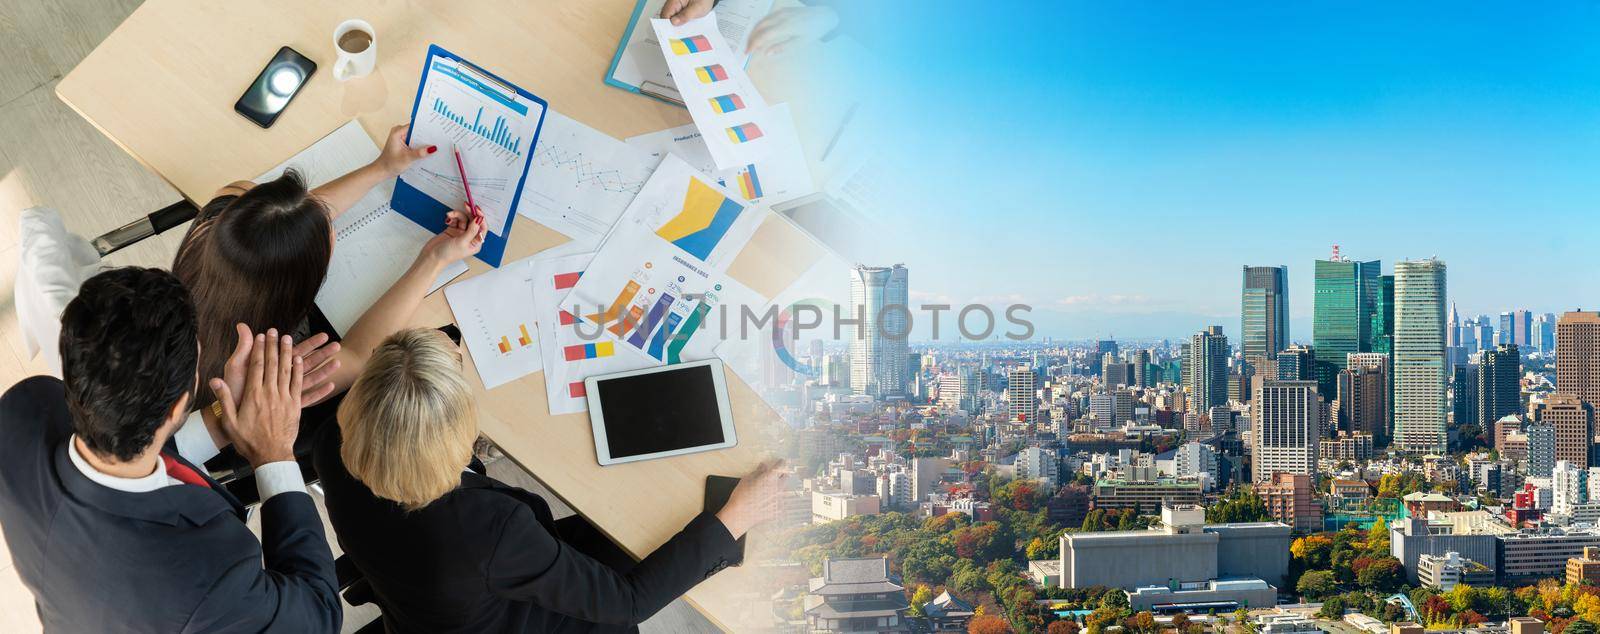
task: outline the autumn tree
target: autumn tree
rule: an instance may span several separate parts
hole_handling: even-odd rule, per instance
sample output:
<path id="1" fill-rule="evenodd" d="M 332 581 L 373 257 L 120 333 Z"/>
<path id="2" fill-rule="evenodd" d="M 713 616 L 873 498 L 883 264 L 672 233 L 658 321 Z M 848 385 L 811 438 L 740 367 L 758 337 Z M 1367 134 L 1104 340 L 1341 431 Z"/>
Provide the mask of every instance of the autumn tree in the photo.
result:
<path id="1" fill-rule="evenodd" d="M 1003 619 L 997 616 L 991 615 L 980 615 L 975 617 L 969 622 L 968 629 L 968 634 L 1009 634 L 1013 631 L 1009 624 Z"/>

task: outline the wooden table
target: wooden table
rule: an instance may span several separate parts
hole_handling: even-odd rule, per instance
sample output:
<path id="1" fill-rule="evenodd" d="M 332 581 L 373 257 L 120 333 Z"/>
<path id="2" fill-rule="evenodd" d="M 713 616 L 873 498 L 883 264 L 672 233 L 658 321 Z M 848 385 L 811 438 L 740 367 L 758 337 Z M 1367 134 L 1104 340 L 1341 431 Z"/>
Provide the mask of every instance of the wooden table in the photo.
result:
<path id="1" fill-rule="evenodd" d="M 379 143 L 390 126 L 407 121 L 427 45 L 433 42 L 476 62 L 548 100 L 551 107 L 619 139 L 690 122 L 685 110 L 603 85 L 602 79 L 634 3 L 626 1 L 464 3 L 279 1 L 255 3 L 151 0 L 140 8 L 58 85 L 57 95 L 118 145 L 193 201 L 204 203 L 220 185 L 258 175 L 354 117 Z M 572 507 L 637 557 L 651 552 L 701 510 L 705 474 L 744 474 L 763 458 L 763 432 L 777 417 L 744 382 L 728 373 L 740 443 L 735 449 L 603 468 L 598 465 L 586 415 L 550 416 L 540 373 L 480 395 L 482 432 Z M 263 130 L 232 111 L 234 101 L 267 60 L 285 44 L 318 62 L 319 71 L 271 129 Z M 756 239 L 765 251 L 746 250 L 730 273 L 770 298 L 821 255 L 821 251 L 785 222 L 767 222 Z M 745 630 L 756 569 L 749 565 L 720 573 L 691 592 L 688 599 L 720 627 Z M 378 62 L 374 75 L 344 83 L 332 80 L 334 26 L 352 16 L 370 21 L 378 36 Z M 506 257 L 509 262 L 566 241 L 561 235 L 523 217 L 516 222 Z M 453 320 L 442 293 L 435 293 L 420 308 L 416 325 L 433 326 Z M 805 108 L 792 102 L 802 129 L 807 126 Z M 474 260 L 471 276 L 486 267 Z"/>

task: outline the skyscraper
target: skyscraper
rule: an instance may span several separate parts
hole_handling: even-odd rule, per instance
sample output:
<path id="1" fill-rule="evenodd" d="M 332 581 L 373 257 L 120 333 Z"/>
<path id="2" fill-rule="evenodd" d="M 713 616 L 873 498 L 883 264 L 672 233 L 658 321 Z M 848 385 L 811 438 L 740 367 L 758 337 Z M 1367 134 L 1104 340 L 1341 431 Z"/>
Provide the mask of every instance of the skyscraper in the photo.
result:
<path id="1" fill-rule="evenodd" d="M 1133 353 L 1133 360 L 1134 384 L 1141 388 L 1149 387 L 1152 383 L 1149 376 L 1150 372 L 1151 358 L 1149 349 L 1139 349 Z"/>
<path id="2" fill-rule="evenodd" d="M 1277 370 L 1275 378 L 1281 380 L 1315 380 L 1315 351 L 1303 345 L 1296 344 L 1288 347 L 1277 354 Z M 1268 380 L 1275 377 L 1268 375 Z"/>
<path id="3" fill-rule="evenodd" d="M 1191 411 L 1206 412 L 1212 407 L 1227 404 L 1227 369 L 1228 343 L 1221 326 L 1211 326 L 1191 336 L 1189 358 L 1183 363 L 1187 370 L 1188 383 L 1187 388 L 1192 398 Z"/>
<path id="4" fill-rule="evenodd" d="M 1555 459 L 1583 467 L 1590 466 L 1589 455 L 1594 419 L 1592 405 L 1572 395 L 1557 392 L 1546 395 L 1545 400 L 1535 408 L 1535 421 L 1555 428 Z"/>
<path id="5" fill-rule="evenodd" d="M 1520 396 L 1520 379 L 1521 371 L 1518 347 L 1514 344 L 1500 344 L 1491 350 L 1487 349 L 1479 352 L 1478 359 L 1477 422 L 1485 433 L 1492 433 L 1494 422 L 1505 416 L 1522 411 Z"/>
<path id="6" fill-rule="evenodd" d="M 1317 379 L 1323 394 L 1332 394 L 1337 373 L 1345 368 L 1346 354 L 1370 351 L 1373 310 L 1380 290 L 1378 279 L 1381 273 L 1380 261 L 1361 262 L 1346 260 L 1339 256 L 1336 249 L 1332 259 L 1314 261 L 1313 344 L 1319 355 Z"/>
<path id="7" fill-rule="evenodd" d="M 1392 354 L 1393 350 L 1394 318 L 1394 275 L 1379 275 L 1373 310 L 1371 317 L 1370 352 Z"/>
<path id="8" fill-rule="evenodd" d="M 1289 343 L 1288 329 L 1287 266 L 1244 266 L 1243 271 L 1243 288 L 1241 298 L 1241 351 L 1245 361 L 1259 369 Z"/>
<path id="9" fill-rule="evenodd" d="M 1402 451 L 1442 453 L 1446 450 L 1444 344 L 1446 285 L 1446 267 L 1444 262 L 1431 258 L 1426 260 L 1404 261 L 1395 264 L 1395 351 L 1393 365 L 1395 373 L 1394 395 L 1396 444 Z"/>
<path id="10" fill-rule="evenodd" d="M 1458 424 L 1482 421 L 1478 410 L 1479 376 L 1479 366 L 1467 364 L 1460 364 L 1453 368 L 1451 382 L 1452 420 Z"/>
<path id="11" fill-rule="evenodd" d="M 1035 416 L 1038 409 L 1038 400 L 1036 392 L 1036 374 L 1029 368 L 1015 368 L 1010 371 L 1008 375 L 1007 395 L 1009 403 L 1010 420 L 1031 423 L 1035 421 Z"/>
<path id="12" fill-rule="evenodd" d="M 905 396 L 908 373 L 908 273 L 904 266 L 898 264 L 891 267 L 858 266 L 851 271 L 851 301 L 855 314 L 849 318 L 862 320 L 850 345 L 851 367 L 851 387 L 855 393 L 876 396 Z"/>
<path id="13" fill-rule="evenodd" d="M 1556 387 L 1558 392 L 1574 395 L 1592 405 L 1600 403 L 1600 313 L 1579 311 L 1572 311 L 1561 314 L 1556 331 L 1557 340 Z"/>
<path id="14" fill-rule="evenodd" d="M 1357 353 L 1349 356 L 1346 370 L 1340 374 L 1338 398 L 1340 423 L 1345 431 L 1371 434 L 1375 445 L 1382 446 L 1389 433 L 1389 358 L 1381 353 Z"/>
<path id="15" fill-rule="evenodd" d="M 1533 324 L 1530 345 L 1534 351 L 1542 355 L 1551 355 L 1555 350 L 1555 332 L 1556 320 L 1553 314 L 1546 313 L 1535 318 Z"/>
<path id="16" fill-rule="evenodd" d="M 1315 381 L 1282 381 L 1270 380 L 1263 382 L 1252 403 L 1252 418 L 1251 451 L 1254 483 L 1270 482 L 1276 473 L 1285 473 L 1315 475 L 1318 451 L 1320 407 Z"/>

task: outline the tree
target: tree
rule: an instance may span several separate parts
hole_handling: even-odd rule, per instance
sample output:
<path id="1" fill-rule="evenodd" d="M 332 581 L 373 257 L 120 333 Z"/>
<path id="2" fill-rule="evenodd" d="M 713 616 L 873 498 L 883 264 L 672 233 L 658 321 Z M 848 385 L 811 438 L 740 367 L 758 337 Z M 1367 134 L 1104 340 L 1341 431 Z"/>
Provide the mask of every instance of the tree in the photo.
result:
<path id="1" fill-rule="evenodd" d="M 930 588 L 926 585 L 918 584 L 910 599 L 910 605 L 907 614 L 910 616 L 919 618 L 924 616 L 923 610 L 922 606 L 928 603 L 932 600 L 933 596 Z"/>
<path id="2" fill-rule="evenodd" d="M 1405 581 L 1403 565 L 1399 560 L 1391 556 L 1377 559 L 1359 570 L 1356 575 L 1356 583 L 1364 589 L 1382 593 L 1392 592 L 1400 587 Z"/>
<path id="3" fill-rule="evenodd" d="M 990 615 L 977 615 L 969 623 L 968 634 L 1008 634 L 1014 632 L 1009 624 L 1003 619 L 998 616 Z"/>
<path id="4" fill-rule="evenodd" d="M 1153 614 L 1148 611 L 1142 611 L 1124 620 L 1124 627 L 1135 634 L 1155 634 L 1159 628 L 1155 621 Z"/>
<path id="5" fill-rule="evenodd" d="M 1046 634 L 1078 634 L 1080 628 L 1076 622 L 1069 620 L 1058 620 L 1050 623 L 1047 627 Z"/>
<path id="6" fill-rule="evenodd" d="M 1333 543 L 1332 539 L 1324 535 L 1317 534 L 1295 539 L 1292 543 L 1290 548 L 1291 554 L 1295 559 L 1303 560 L 1305 567 L 1312 570 L 1325 569 L 1329 567 Z"/>
<path id="7" fill-rule="evenodd" d="M 1241 487 L 1236 489 L 1220 502 L 1207 508 L 1206 513 L 1206 521 L 1214 523 L 1229 523 L 1263 521 L 1271 518 L 1263 501 L 1253 490 Z"/>
<path id="8" fill-rule="evenodd" d="M 1309 599 L 1318 599 L 1332 594 L 1338 591 L 1336 580 L 1331 572 L 1324 570 L 1312 570 L 1302 575 L 1296 586 L 1297 591 Z"/>
<path id="9" fill-rule="evenodd" d="M 1340 597 L 1335 596 L 1325 599 L 1317 613 L 1318 617 L 1331 620 L 1343 618 L 1346 608 L 1345 601 Z"/>

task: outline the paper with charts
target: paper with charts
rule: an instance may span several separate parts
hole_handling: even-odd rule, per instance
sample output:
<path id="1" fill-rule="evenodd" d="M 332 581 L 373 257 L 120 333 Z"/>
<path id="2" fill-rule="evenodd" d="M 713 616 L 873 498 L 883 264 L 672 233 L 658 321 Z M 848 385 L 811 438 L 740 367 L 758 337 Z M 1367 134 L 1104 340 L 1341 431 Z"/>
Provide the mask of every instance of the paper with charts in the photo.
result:
<path id="1" fill-rule="evenodd" d="M 533 266 L 531 258 L 525 258 L 445 288 L 445 295 L 461 331 L 463 341 L 486 388 L 492 389 L 538 371 L 542 368 L 540 349 L 536 338 Z"/>
<path id="2" fill-rule="evenodd" d="M 769 108 L 745 73 L 741 59 L 718 31 L 716 16 L 714 12 L 676 27 L 669 20 L 655 19 L 651 20 L 671 74 L 685 105 L 704 139 L 718 170 L 732 169 L 756 161 L 771 152 L 774 141 L 765 133 L 771 126 Z"/>
<path id="3" fill-rule="evenodd" d="M 553 229 L 586 246 L 583 250 L 592 252 L 621 215 L 655 168 L 659 159 L 553 110 L 546 115 L 546 121 L 531 162 L 517 212 Z"/>
<path id="4" fill-rule="evenodd" d="M 601 334 L 621 350 L 667 364 L 709 358 L 720 339 L 725 305 L 734 308 L 727 313 L 737 319 L 737 308 L 761 299 L 725 274 L 726 266 L 748 241 L 766 215 L 766 209 L 745 205 L 680 159 L 670 155 L 665 158 L 617 224 L 561 306 L 574 313 L 585 326 L 602 328 Z"/>
<path id="5" fill-rule="evenodd" d="M 770 127 L 765 130 L 773 141 L 772 151 L 762 159 L 727 170 L 718 170 L 706 144 L 696 126 L 691 124 L 628 138 L 626 144 L 658 158 L 669 153 L 674 154 L 706 173 L 747 202 L 774 205 L 811 194 L 815 188 L 803 149 L 798 140 L 787 104 L 778 104 L 771 107 Z"/>
<path id="6" fill-rule="evenodd" d="M 543 105 L 507 88 L 468 65 L 444 56 L 433 56 L 417 98 L 409 142 L 413 146 L 436 145 L 439 150 L 414 162 L 401 176 L 401 181 L 428 197 L 451 208 L 464 209 L 466 194 L 453 150 L 460 150 L 474 201 L 483 211 L 491 234 L 503 241 L 519 186 L 529 161 L 526 153 L 533 147 L 544 113 Z"/>
<path id="7" fill-rule="evenodd" d="M 432 234 L 392 211 L 388 204 L 395 182 L 390 178 L 374 187 L 334 221 L 335 245 L 324 281 L 316 297 L 316 305 L 338 334 L 346 334 L 363 313 L 377 301 L 410 267 Z M 315 188 L 371 162 L 379 156 L 380 150 L 357 121 L 352 120 L 339 127 L 309 147 L 255 179 L 257 183 L 277 178 L 287 169 L 294 168 L 303 176 L 308 187 Z M 430 293 L 468 270 L 465 263 L 458 261 L 446 267 L 428 289 Z"/>
<path id="8" fill-rule="evenodd" d="M 577 283 L 594 254 L 582 253 L 552 258 L 536 257 L 531 264 L 538 336 L 543 362 L 545 386 L 550 414 L 555 415 L 583 412 L 588 409 L 584 381 L 587 377 L 655 366 L 661 363 L 638 355 L 618 354 L 615 342 L 595 336 L 599 329 L 592 327 L 582 328 L 573 314 L 561 309 L 562 301 Z"/>

